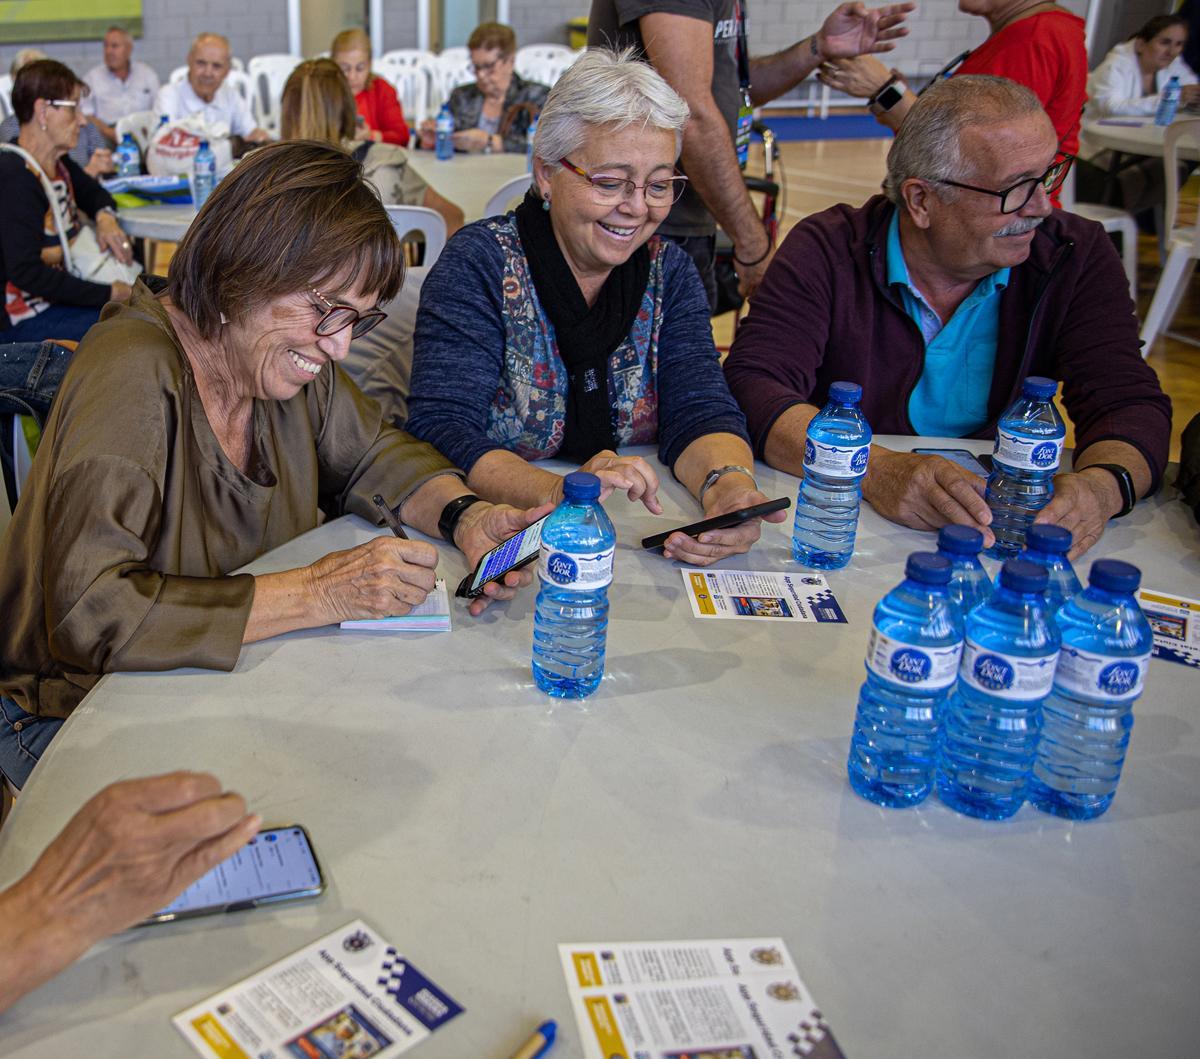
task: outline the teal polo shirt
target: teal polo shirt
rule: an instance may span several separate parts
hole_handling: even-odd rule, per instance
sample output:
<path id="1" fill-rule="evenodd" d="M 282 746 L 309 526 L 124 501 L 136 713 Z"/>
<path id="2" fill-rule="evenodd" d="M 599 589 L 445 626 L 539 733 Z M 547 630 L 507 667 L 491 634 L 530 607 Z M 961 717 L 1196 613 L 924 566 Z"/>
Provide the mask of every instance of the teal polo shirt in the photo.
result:
<path id="1" fill-rule="evenodd" d="M 976 432 L 988 422 L 987 404 L 991 386 L 997 346 L 1001 292 L 1009 283 L 1010 269 L 1004 268 L 982 279 L 945 324 L 911 282 L 900 241 L 899 212 L 894 211 L 887 235 L 887 284 L 897 290 L 906 312 L 920 328 L 926 344 L 923 371 L 909 400 L 908 413 L 917 435 L 940 437 L 962 437 Z"/>

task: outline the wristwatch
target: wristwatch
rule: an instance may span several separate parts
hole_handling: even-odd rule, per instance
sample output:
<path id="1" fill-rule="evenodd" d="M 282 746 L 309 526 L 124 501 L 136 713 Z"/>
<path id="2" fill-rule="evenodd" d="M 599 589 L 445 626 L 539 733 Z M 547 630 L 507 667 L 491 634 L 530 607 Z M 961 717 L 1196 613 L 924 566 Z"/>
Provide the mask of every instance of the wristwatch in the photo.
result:
<path id="1" fill-rule="evenodd" d="M 901 78 L 899 72 L 893 71 L 889 79 L 869 98 L 868 108 L 874 115 L 880 115 L 887 112 L 903 98 L 908 89 L 907 85 Z"/>
<path id="2" fill-rule="evenodd" d="M 1130 472 L 1124 467 L 1114 464 L 1091 464 L 1080 470 L 1102 469 L 1108 472 L 1116 479 L 1122 498 L 1122 508 L 1112 518 L 1120 518 L 1132 511 L 1137 501 L 1136 489 Z"/>
<path id="3" fill-rule="evenodd" d="M 467 509 L 476 503 L 481 502 L 482 498 L 472 494 L 464 494 L 448 502 L 443 509 L 438 521 L 438 529 L 444 540 L 454 545 L 454 531 L 459 521 Z"/>

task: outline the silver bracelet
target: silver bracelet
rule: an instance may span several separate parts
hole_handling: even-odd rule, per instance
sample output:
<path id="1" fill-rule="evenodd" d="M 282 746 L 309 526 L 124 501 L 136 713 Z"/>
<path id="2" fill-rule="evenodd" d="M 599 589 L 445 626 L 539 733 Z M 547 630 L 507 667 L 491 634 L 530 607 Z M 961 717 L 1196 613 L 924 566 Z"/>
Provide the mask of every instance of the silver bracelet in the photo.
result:
<path id="1" fill-rule="evenodd" d="M 707 491 L 725 474 L 735 472 L 744 474 L 754 482 L 754 488 L 757 489 L 757 483 L 753 471 L 741 465 L 727 465 L 709 471 L 700 487 L 698 500 L 703 504 L 704 497 Z"/>

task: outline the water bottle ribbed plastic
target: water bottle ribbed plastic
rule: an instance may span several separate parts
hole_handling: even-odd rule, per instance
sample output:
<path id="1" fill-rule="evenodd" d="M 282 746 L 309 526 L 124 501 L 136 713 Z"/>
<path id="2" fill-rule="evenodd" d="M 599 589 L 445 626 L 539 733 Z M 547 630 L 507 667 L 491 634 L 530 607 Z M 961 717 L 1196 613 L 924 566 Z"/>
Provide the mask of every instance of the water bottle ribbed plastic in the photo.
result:
<path id="1" fill-rule="evenodd" d="M 1059 466 L 1066 428 L 1052 400 L 1057 387 L 1052 379 L 1031 376 L 1024 381 L 1021 395 L 1000 418 L 993 457 L 993 470 L 988 478 L 986 500 L 993 515 L 991 527 L 997 541 L 986 553 L 993 558 L 1004 559 L 1017 556 L 1022 548 L 1026 531 L 1038 512 L 1053 496 L 1053 477 Z"/>
<path id="2" fill-rule="evenodd" d="M 1016 813 L 1024 801 L 1042 722 L 1042 703 L 1050 691 L 1061 638 L 1045 604 L 1046 570 L 1020 559 L 1006 561 L 1002 569 L 999 587 L 990 599 L 973 610 L 966 619 L 965 642 L 957 683 L 947 705 L 938 754 L 936 784 L 940 800 L 961 813 L 987 819 L 1004 819 Z"/>
<path id="3" fill-rule="evenodd" d="M 120 143 L 114 152 L 114 159 L 116 171 L 118 177 L 140 176 L 140 153 L 131 133 L 125 133 Z"/>
<path id="4" fill-rule="evenodd" d="M 861 386 L 850 382 L 835 382 L 830 386 L 828 403 L 809 423 L 805 444 L 804 473 L 798 490 L 792 540 L 793 559 L 805 566 L 820 569 L 840 569 L 848 564 L 853 554 L 861 497 L 861 480 L 867 469 L 872 432 L 858 406 L 862 395 Z"/>
<path id="5" fill-rule="evenodd" d="M 582 699 L 596 690 L 603 675 L 608 608 L 607 587 L 611 580 L 616 537 L 614 528 L 599 500 L 601 482 L 595 475 L 575 471 L 564 479 L 563 500 L 547 520 L 542 532 L 539 567 L 540 587 L 536 602 L 533 643 L 532 668 L 536 686 L 553 697 Z"/>
<path id="6" fill-rule="evenodd" d="M 1164 87 L 1156 109 L 1155 124 L 1161 126 L 1171 125 L 1176 115 L 1181 95 L 1181 88 L 1178 76 L 1172 76 Z"/>
<path id="7" fill-rule="evenodd" d="M 1115 560 L 1097 560 L 1091 568 L 1088 588 L 1069 600 L 1057 614 L 1063 642 L 1052 691 L 1043 708 L 1044 724 L 1028 792 L 1030 802 L 1045 812 L 1073 819 L 1088 819 L 1104 813 L 1114 797 L 1133 726 L 1132 706 L 1142 692 L 1152 647 L 1152 631 L 1134 596 L 1141 580 L 1136 566 Z"/>
<path id="8" fill-rule="evenodd" d="M 949 587 L 950 598 L 961 607 L 964 618 L 969 611 L 992 595 L 992 585 L 979 558 L 983 545 L 983 534 L 973 527 L 958 525 L 948 525 L 941 528 L 938 537 L 938 553 L 946 557 L 952 564 L 952 571 Z"/>
<path id="9" fill-rule="evenodd" d="M 533 169 L 533 158 L 534 144 L 538 122 L 536 118 L 528 125 L 526 140 L 526 150 L 527 170 L 532 173 Z"/>
<path id="10" fill-rule="evenodd" d="M 454 153 L 453 136 L 454 130 L 454 121 L 447 104 L 443 104 L 435 121 L 435 155 L 438 160 L 448 160 L 452 158 Z"/>
<path id="11" fill-rule="evenodd" d="M 194 205 L 197 212 L 202 208 L 215 186 L 216 180 L 216 159 L 206 139 L 201 141 L 194 160 L 193 197 Z"/>
<path id="12" fill-rule="evenodd" d="M 1074 597 L 1083 588 L 1068 558 L 1068 554 L 1072 545 L 1072 536 L 1069 530 L 1057 525 L 1036 524 L 1030 527 L 1026 537 L 1026 545 L 1021 558 L 1045 567 L 1048 573 L 1046 596 L 1050 613 L 1054 615 L 1062 604 Z"/>
<path id="13" fill-rule="evenodd" d="M 961 609 L 950 598 L 948 590 L 952 567 L 948 558 L 932 553 L 913 553 L 906 562 L 905 579 L 876 606 L 866 657 L 867 679 L 861 687 L 848 760 L 849 779 L 854 790 L 868 800 L 886 807 L 907 807 L 921 802 L 932 790 L 937 736 L 945 701 L 956 678 L 963 643 L 964 627 Z"/>

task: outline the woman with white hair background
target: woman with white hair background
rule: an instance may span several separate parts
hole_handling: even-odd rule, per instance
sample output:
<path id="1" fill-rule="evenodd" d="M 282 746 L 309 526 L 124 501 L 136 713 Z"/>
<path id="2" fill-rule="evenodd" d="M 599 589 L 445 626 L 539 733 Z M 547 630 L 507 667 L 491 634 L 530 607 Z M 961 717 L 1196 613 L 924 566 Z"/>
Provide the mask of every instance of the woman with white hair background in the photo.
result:
<path id="1" fill-rule="evenodd" d="M 417 321 L 408 430 L 432 442 L 468 473 L 468 486 L 484 499 L 559 501 L 563 479 L 528 462 L 555 455 L 599 476 L 607 494 L 618 488 L 659 514 L 657 473 L 644 458 L 617 455 L 617 447 L 658 442 L 659 457 L 711 516 L 760 503 L 744 419 L 723 379 L 709 321 L 708 301 L 695 267 L 685 252 L 654 234 L 685 185 L 676 168 L 688 106 L 654 70 L 631 54 L 591 49 L 556 82 L 541 113 L 534 145 L 533 187 L 515 212 L 465 226 L 448 244 L 423 286 Z M 666 543 L 667 556 L 702 565 L 748 549 L 760 535 L 757 521 L 692 538 L 676 532 Z"/>

